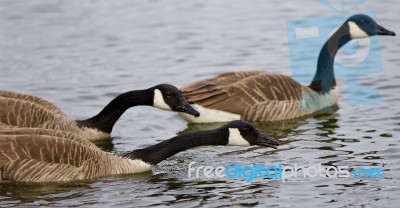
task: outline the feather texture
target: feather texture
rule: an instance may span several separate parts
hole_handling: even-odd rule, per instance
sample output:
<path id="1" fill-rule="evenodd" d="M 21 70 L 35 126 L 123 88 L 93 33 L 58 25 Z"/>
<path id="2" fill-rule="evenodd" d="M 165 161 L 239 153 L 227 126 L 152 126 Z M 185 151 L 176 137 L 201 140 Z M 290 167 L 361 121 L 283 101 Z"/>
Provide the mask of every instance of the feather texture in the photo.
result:
<path id="1" fill-rule="evenodd" d="M 94 139 L 103 138 L 110 135 L 92 128 L 78 127 L 76 121 L 67 116 L 52 104 L 42 99 L 36 99 L 35 97 L 23 96 L 16 94 L 14 98 L 10 96 L 6 97 L 0 97 L 0 122 L 6 125 L 24 128 L 34 128 L 51 129 L 69 132 L 73 134 L 78 134 L 85 138 Z M 41 102 L 34 102 L 38 100 Z"/>
<path id="2" fill-rule="evenodd" d="M 70 133 L 70 132 L 63 131 L 51 129 L 31 128 L 23 128 L 8 126 L 4 124 L 0 123 L 0 135 L 44 135 L 63 138 L 69 140 L 71 140 L 84 145 L 89 146 L 87 147 L 97 148 L 97 146 L 88 140 L 84 138 L 79 135 Z"/>
<path id="3" fill-rule="evenodd" d="M 57 113 L 63 115 L 65 114 L 60 110 L 60 109 L 50 102 L 46 100 L 39 97 L 21 93 L 10 91 L 0 91 L 0 97 L 6 98 L 10 98 L 18 100 L 22 100 L 33 103 L 46 109 L 55 113 Z"/>

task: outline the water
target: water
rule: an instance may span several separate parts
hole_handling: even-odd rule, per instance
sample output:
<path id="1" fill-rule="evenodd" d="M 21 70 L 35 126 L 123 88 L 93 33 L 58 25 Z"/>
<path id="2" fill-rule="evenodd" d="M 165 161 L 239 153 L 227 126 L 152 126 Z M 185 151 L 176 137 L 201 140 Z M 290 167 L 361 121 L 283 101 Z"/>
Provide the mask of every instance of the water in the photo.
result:
<path id="1" fill-rule="evenodd" d="M 262 69 L 290 75 L 291 68 L 286 30 L 286 23 L 291 20 L 335 14 L 317 1 L 252 1 L 226 0 L 208 1 L 194 0 L 150 1 L 146 0 L 128 1 L 56 1 L 44 0 L 38 1 L 2 0 L 0 6 L 0 88 L 25 92 L 43 97 L 53 102 L 71 116 L 77 118 L 86 118 L 95 114 L 116 95 L 127 90 L 146 88 L 161 83 L 170 83 L 178 86 L 225 71 L 252 69 Z M 399 62 L 399 36 L 380 38 L 383 68 L 382 72 L 358 77 L 357 81 L 361 84 L 379 90 L 382 102 L 377 105 L 350 105 L 347 101 L 351 93 L 346 93 L 346 79 L 339 79 L 340 94 L 339 109 L 334 109 L 317 116 L 292 121 L 256 124 L 259 128 L 282 144 L 278 150 L 256 147 L 205 147 L 184 152 L 174 156 L 156 166 L 152 172 L 134 175 L 113 176 L 90 181 L 55 184 L 28 184 L 10 183 L 0 184 L 0 206 L 35 206 L 124 207 L 156 205 L 197 206 L 278 206 L 283 207 L 323 205 L 333 207 L 355 206 L 374 207 L 397 207 L 399 203 L 400 188 L 400 149 L 398 145 L 400 133 L 399 82 L 400 77 Z M 284 183 L 279 180 L 256 180 L 248 185 L 241 179 L 229 179 L 187 178 L 187 166 L 192 160 L 198 165 L 220 165 L 227 166 L 236 163 L 243 165 L 256 163 L 301 165 L 310 166 L 318 164 L 339 166 L 346 165 L 353 168 L 368 167 L 381 167 L 386 177 L 382 179 L 348 178 L 293 178 Z M 115 127 L 111 138 L 97 144 L 106 151 L 125 151 L 145 147 L 173 136 L 178 132 L 212 128 L 216 125 L 196 125 L 188 127 L 186 123 L 175 114 L 146 107 L 138 107 L 125 113 Z M 400 33 L 398 5 L 397 1 L 370 1 L 353 10 L 359 12 L 372 10 L 377 13 L 379 23 L 396 32 Z"/>

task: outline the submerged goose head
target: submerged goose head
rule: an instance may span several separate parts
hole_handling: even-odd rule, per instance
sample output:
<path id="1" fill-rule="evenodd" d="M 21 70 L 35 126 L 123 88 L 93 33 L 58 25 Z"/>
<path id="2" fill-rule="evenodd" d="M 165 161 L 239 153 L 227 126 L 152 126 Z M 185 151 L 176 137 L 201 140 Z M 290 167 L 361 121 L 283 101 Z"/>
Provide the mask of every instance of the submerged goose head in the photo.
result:
<path id="1" fill-rule="evenodd" d="M 186 100 L 182 94 L 179 89 L 174 86 L 167 84 L 161 84 L 154 87 L 154 91 L 153 106 L 164 110 L 174 111 L 181 112 L 193 115 L 193 116 L 198 117 L 200 114 L 193 108 L 191 106 L 187 100 Z"/>
<path id="2" fill-rule="evenodd" d="M 367 15 L 362 14 L 358 14 L 350 17 L 346 22 L 347 25 L 349 29 L 349 33 L 352 39 L 358 39 L 376 35 L 389 36 L 396 36 L 395 32 L 390 31 L 376 23 L 372 18 Z"/>

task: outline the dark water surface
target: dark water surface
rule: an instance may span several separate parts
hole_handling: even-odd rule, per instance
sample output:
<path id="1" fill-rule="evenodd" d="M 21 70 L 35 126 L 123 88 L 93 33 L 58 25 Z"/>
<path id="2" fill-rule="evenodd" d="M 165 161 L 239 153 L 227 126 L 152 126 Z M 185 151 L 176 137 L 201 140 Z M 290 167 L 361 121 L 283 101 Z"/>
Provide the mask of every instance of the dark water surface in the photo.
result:
<path id="1" fill-rule="evenodd" d="M 161 83 L 170 83 L 179 86 L 192 81 L 226 71 L 252 69 L 262 69 L 290 75 L 291 71 L 286 25 L 287 21 L 336 14 L 316 1 L 260 1 L 219 0 L 213 1 L 193 0 L 189 1 L 181 0 L 159 1 L 154 0 L 86 1 L 73 0 L 65 1 L 41 0 L 36 1 L 0 0 L 0 88 L 25 92 L 43 97 L 53 102 L 72 117 L 85 118 L 95 114 L 116 95 L 127 90 L 146 88 Z M 356 91 L 347 93 L 346 79 L 339 79 L 340 96 L 339 107 L 314 117 L 291 121 L 270 123 L 258 123 L 258 127 L 282 144 L 278 150 L 256 147 L 207 147 L 195 149 L 178 154 L 161 163 L 150 172 L 136 175 L 114 176 L 91 181 L 56 184 L 24 184 L 10 183 L 0 184 L 0 207 L 17 206 L 61 206 L 126 207 L 155 205 L 198 206 L 262 206 L 298 207 L 323 205 L 329 207 L 361 206 L 366 207 L 398 207 L 400 202 L 400 106 L 400 58 L 400 47 L 399 36 L 380 38 L 383 71 L 356 77 L 358 83 L 379 90 L 381 103 L 373 105 L 353 105 L 347 101 Z M 197 165 L 229 166 L 236 163 L 242 165 L 258 163 L 269 164 L 347 166 L 353 169 L 364 167 L 378 167 L 384 170 L 384 178 L 369 179 L 356 177 L 342 178 L 292 178 L 284 183 L 277 179 L 256 179 L 248 185 L 243 179 L 213 178 L 189 178 L 187 172 L 190 161 L 195 161 Z M 138 107 L 128 111 L 115 126 L 112 139 L 100 142 L 99 146 L 108 151 L 126 151 L 144 147 L 173 136 L 178 132 L 212 128 L 216 125 L 195 125 L 189 127 L 177 114 L 146 107 Z M 375 11 L 379 23 L 399 34 L 399 2 L 392 0 L 383 1 L 371 0 L 356 8 L 353 12 Z"/>

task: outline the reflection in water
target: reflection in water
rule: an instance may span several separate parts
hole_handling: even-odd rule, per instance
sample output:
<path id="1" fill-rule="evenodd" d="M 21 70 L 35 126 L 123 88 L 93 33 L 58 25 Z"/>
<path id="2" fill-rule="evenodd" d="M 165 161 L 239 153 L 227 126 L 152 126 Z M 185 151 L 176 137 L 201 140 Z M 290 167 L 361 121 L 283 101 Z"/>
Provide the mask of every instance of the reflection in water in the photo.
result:
<path id="1" fill-rule="evenodd" d="M 0 183 L 0 196 L 5 197 L 0 201 L 17 201 L 21 203 L 28 203 L 34 205 L 50 205 L 54 202 L 71 198 L 71 199 L 83 196 L 86 192 L 90 192 L 91 188 L 89 182 L 58 183 L 44 183 L 40 184 L 18 183 L 10 183 Z M 82 192 L 76 190 L 87 190 Z"/>
<path id="2" fill-rule="evenodd" d="M 115 150 L 113 142 L 113 138 L 106 138 L 102 139 L 93 141 L 94 144 L 104 151 L 108 152 L 112 152 L 115 151 Z"/>

